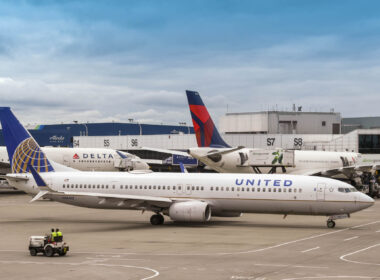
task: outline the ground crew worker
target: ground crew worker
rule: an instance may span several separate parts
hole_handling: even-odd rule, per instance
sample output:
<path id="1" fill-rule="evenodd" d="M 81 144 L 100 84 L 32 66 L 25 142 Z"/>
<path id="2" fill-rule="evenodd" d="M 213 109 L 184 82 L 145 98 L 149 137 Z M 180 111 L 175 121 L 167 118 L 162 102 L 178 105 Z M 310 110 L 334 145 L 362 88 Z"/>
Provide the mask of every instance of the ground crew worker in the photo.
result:
<path id="1" fill-rule="evenodd" d="M 63 235 L 61 231 L 59 231 L 58 227 L 56 230 L 57 240 L 57 242 L 62 242 L 63 238 Z"/>
<path id="2" fill-rule="evenodd" d="M 51 229 L 51 236 L 50 241 L 52 242 L 56 242 L 57 234 L 54 230 L 55 229 Z"/>

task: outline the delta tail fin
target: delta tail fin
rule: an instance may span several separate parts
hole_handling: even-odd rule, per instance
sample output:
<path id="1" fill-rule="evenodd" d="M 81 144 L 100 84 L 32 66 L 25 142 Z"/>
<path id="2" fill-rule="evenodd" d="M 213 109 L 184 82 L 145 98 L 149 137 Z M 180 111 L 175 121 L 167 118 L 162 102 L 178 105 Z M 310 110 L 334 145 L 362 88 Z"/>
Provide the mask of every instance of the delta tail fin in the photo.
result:
<path id="1" fill-rule="evenodd" d="M 10 161 L 12 173 L 27 173 L 29 170 L 29 165 L 39 172 L 52 172 L 54 169 L 44 153 L 42 151 L 38 144 L 28 131 L 24 128 L 12 112 L 9 107 L 0 107 L 0 119 L 5 143 Z"/>
<path id="2" fill-rule="evenodd" d="M 189 107 L 196 136 L 198 147 L 205 147 L 226 148 L 231 147 L 223 140 L 209 114 L 207 109 L 202 100 L 198 92 L 194 91 L 186 90 L 187 100 L 188 98 Z"/>

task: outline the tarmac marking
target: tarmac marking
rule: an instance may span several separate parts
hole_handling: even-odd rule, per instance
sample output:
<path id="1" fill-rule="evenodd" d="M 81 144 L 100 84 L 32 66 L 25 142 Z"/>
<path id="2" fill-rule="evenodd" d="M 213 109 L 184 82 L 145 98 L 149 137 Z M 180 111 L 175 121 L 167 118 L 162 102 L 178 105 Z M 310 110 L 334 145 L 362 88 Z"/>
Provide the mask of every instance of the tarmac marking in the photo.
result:
<path id="1" fill-rule="evenodd" d="M 148 271 L 153 272 L 154 274 L 150 276 L 142 278 L 141 280 L 146 280 L 154 278 L 160 275 L 160 274 L 157 270 L 147 267 L 136 266 L 128 265 L 108 264 L 101 263 L 87 262 L 72 263 L 52 262 L 42 262 L 22 261 L 8 261 L 0 260 L 0 264 L 27 264 L 48 265 L 58 265 L 62 266 L 66 265 L 73 266 L 80 266 L 84 265 L 93 266 L 114 267 L 132 268 L 145 270 Z"/>
<path id="2" fill-rule="evenodd" d="M 312 276 L 308 277 L 292 278 L 287 278 L 281 280 L 292 280 L 309 279 L 380 279 L 380 277 L 364 276 Z"/>
<path id="3" fill-rule="evenodd" d="M 117 255 L 138 255 L 142 256 L 146 255 L 153 256 L 218 256 L 231 255 L 248 254 L 260 252 L 282 247 L 284 246 L 301 242 L 339 233 L 349 230 L 380 223 L 380 220 L 368 223 L 350 227 L 338 230 L 334 230 L 329 232 L 315 235 L 299 239 L 281 243 L 274 245 L 258 249 L 255 249 L 247 251 L 233 252 L 209 253 L 203 253 L 205 254 L 197 253 L 180 254 L 178 253 L 158 253 L 154 254 L 148 253 L 130 253 L 132 252 L 126 253 L 118 252 Z M 115 255 L 115 252 L 93 252 L 89 251 L 79 252 L 71 251 L 71 254 L 94 254 L 99 257 L 104 257 L 107 255 Z M 0 252 L 24 252 L 26 251 L 20 250 L 0 250 Z"/>
<path id="4" fill-rule="evenodd" d="M 319 249 L 321 247 L 317 246 L 319 247 L 316 247 L 302 251 L 300 252 L 303 253 L 304 253 Z"/>
<path id="5" fill-rule="evenodd" d="M 373 245 L 366 248 L 355 251 L 341 256 L 340 259 L 344 261 L 358 264 L 373 265 L 380 266 L 380 263 L 372 263 L 356 261 L 346 259 L 346 257 L 362 252 L 375 247 L 380 246 L 380 243 Z"/>
<path id="6" fill-rule="evenodd" d="M 302 268 L 319 269 L 327 269 L 330 267 L 314 266 L 307 266 L 299 265 L 281 264 L 259 264 L 253 263 L 250 265 L 256 266 L 260 266 L 277 267 L 285 267 Z"/>
<path id="7" fill-rule="evenodd" d="M 353 236 L 355 237 L 348 238 L 343 240 L 343 241 L 347 241 L 355 239 L 359 237 L 360 236 Z"/>

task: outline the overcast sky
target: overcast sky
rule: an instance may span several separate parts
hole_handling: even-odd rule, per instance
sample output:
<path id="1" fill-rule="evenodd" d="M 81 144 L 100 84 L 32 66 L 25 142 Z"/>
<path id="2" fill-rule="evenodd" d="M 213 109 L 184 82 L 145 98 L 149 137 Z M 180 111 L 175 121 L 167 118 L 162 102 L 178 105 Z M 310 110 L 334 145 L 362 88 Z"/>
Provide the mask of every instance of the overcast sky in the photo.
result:
<path id="1" fill-rule="evenodd" d="M 380 116 L 380 1 L 290 1 L 242 1 L 236 0 L 192 1 L 109 1 L 13 1 L 0 1 L 0 106 L 10 106 L 23 123 L 49 123 L 79 121 L 127 121 L 129 117 L 141 122 L 169 123 L 190 122 L 185 89 L 198 90 L 216 122 L 226 111 L 233 112 L 257 111 L 271 109 L 291 109 L 293 102 L 307 111 L 329 111 L 332 107 L 344 117 L 367 116 Z"/>

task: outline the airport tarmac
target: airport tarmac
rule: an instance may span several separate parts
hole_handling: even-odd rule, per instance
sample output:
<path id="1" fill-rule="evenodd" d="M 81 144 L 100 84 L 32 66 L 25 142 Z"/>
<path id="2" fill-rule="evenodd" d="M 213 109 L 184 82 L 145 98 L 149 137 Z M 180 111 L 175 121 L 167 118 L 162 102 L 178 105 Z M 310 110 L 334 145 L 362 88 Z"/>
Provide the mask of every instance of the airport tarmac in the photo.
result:
<path id="1" fill-rule="evenodd" d="M 294 279 L 380 279 L 380 199 L 373 207 L 353 215 L 350 219 L 338 220 L 336 228 L 328 230 L 325 217 L 297 216 L 289 216 L 285 219 L 279 215 L 246 214 L 239 218 L 216 218 L 208 224 L 180 224 L 171 222 L 167 217 L 164 226 L 151 226 L 149 220 L 151 213 L 143 213 L 135 211 L 100 210 L 81 208 L 48 201 L 39 201 L 29 204 L 30 197 L 23 194 L 1 194 L 0 199 L 0 279 L 209 279 L 252 279 L 257 280 Z M 70 247 L 68 255 L 64 257 L 29 256 L 28 241 L 30 235 L 41 235 L 50 231 L 52 227 L 61 229 Z"/>

